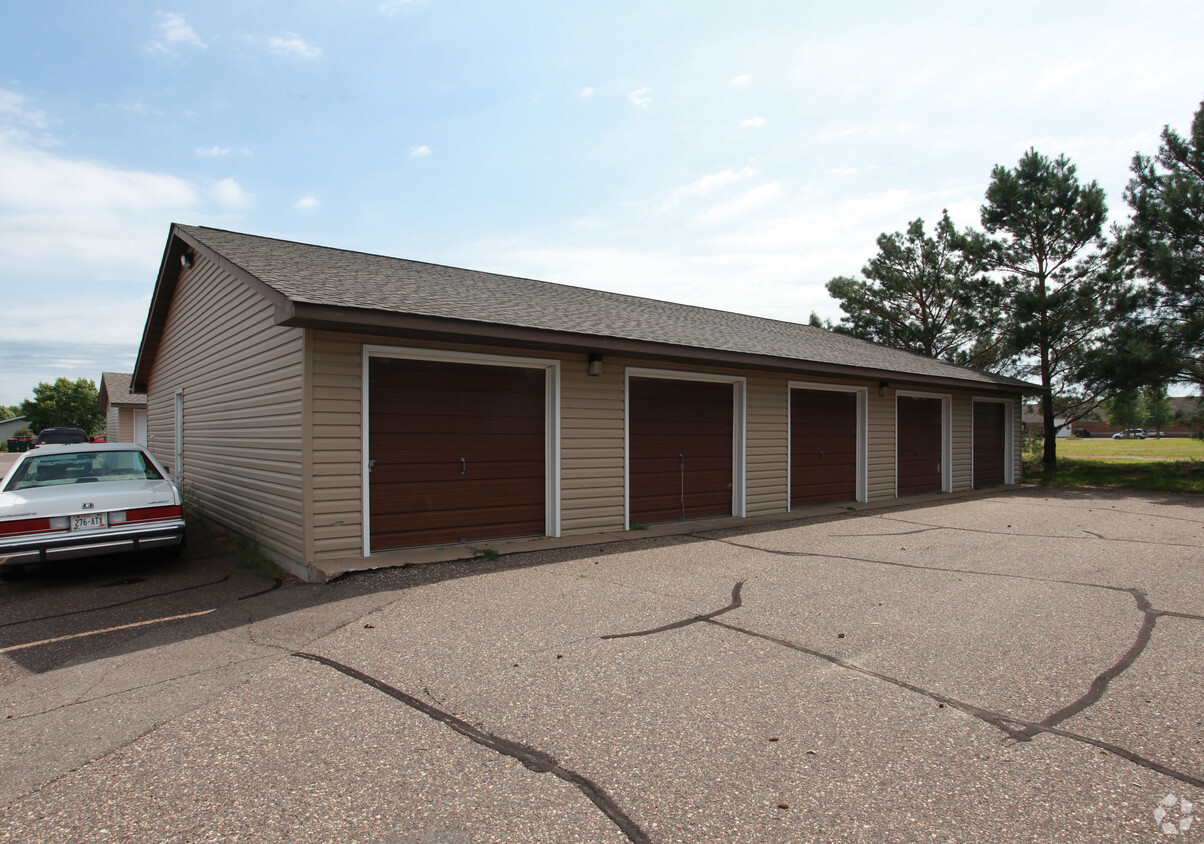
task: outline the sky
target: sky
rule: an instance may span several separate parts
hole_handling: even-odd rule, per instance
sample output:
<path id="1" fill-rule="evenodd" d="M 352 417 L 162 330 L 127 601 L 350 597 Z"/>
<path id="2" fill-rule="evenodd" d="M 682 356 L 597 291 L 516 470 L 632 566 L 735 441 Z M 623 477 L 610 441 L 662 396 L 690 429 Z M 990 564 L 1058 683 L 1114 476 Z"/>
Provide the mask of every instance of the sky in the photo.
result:
<path id="1" fill-rule="evenodd" d="M 876 252 L 875 239 L 920 217 L 932 224 L 946 207 L 958 227 L 975 226 L 993 166 L 1014 166 L 1027 149 L 1071 158 L 1083 180 L 1104 186 L 1114 222 L 1127 216 L 1122 196 L 1134 152 L 1155 153 L 1164 124 L 1184 133 L 1204 97 L 1204 4 L 1196 0 L 937 2 L 522 0 L 506 3 L 441 0 L 242 0 L 7 3 L 0 14 L 0 406 L 20 403 L 39 382 L 132 370 L 171 222 L 201 225 L 798 321 L 841 316 L 823 285 L 836 275 L 855 275 Z"/>

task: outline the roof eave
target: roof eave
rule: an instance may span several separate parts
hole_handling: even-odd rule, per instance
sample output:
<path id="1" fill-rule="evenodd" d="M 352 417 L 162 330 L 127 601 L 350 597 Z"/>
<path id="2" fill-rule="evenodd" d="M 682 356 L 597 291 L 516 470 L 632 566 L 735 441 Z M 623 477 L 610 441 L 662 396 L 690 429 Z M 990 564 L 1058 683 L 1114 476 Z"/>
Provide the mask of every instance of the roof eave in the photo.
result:
<path id="1" fill-rule="evenodd" d="M 289 313 L 278 312 L 277 323 L 281 325 L 344 332 L 355 332 L 448 342 L 469 343 L 489 342 L 502 345 L 582 353 L 597 353 L 637 357 L 655 360 L 793 373 L 802 376 L 824 376 L 884 381 L 896 387 L 946 387 L 1020 395 L 1041 392 L 1039 387 L 1010 379 L 1011 383 L 905 373 L 894 370 L 844 365 L 759 354 L 678 345 L 660 342 L 546 330 L 519 326 L 292 301 Z"/>

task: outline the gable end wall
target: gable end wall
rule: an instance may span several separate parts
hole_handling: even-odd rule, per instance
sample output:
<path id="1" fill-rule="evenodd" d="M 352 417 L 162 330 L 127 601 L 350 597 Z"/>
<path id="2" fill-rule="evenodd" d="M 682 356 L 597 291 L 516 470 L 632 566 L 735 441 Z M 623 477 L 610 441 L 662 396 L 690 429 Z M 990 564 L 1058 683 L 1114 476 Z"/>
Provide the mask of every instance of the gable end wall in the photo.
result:
<path id="1" fill-rule="evenodd" d="M 275 326 L 271 304 L 199 255 L 194 266 L 181 273 L 148 382 L 148 448 L 179 479 L 175 458 L 175 395 L 184 390 L 184 474 L 182 486 L 186 501 L 211 520 L 258 543 L 264 551 L 283 562 L 305 560 L 302 524 L 302 499 L 306 481 L 302 468 L 303 370 L 304 330 Z"/>

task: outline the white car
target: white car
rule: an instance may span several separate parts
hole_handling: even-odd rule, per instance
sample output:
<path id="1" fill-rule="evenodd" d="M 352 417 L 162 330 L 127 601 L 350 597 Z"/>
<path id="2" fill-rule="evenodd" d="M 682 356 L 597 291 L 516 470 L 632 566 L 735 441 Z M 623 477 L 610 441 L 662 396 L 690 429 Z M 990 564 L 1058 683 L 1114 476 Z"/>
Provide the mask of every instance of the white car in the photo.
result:
<path id="1" fill-rule="evenodd" d="M 133 444 L 92 444 L 48 445 L 23 454 L 0 481 L 0 571 L 12 565 L 158 548 L 178 549 L 184 541 L 185 527 L 181 495 L 165 471 L 144 447 Z"/>

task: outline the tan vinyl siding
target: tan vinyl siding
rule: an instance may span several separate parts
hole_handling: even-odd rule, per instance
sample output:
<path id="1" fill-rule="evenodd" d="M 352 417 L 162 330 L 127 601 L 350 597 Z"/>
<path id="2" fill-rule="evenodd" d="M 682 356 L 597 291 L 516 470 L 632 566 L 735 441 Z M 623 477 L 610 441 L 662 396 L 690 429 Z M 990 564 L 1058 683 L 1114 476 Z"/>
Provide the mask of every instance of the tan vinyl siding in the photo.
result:
<path id="1" fill-rule="evenodd" d="M 788 417 L 789 379 L 782 375 L 754 374 L 749 376 L 747 384 L 746 447 L 746 512 L 748 516 L 785 512 L 789 504 L 788 473 Z"/>
<path id="2" fill-rule="evenodd" d="M 135 442 L 135 427 L 134 416 L 135 412 L 134 408 L 118 408 L 118 423 L 117 427 L 119 442 Z"/>
<path id="3" fill-rule="evenodd" d="M 311 331 L 307 341 L 307 384 L 311 409 L 306 437 L 313 444 L 307 460 L 312 481 L 312 512 L 307 515 L 306 535 L 312 536 L 311 559 L 319 560 L 363 554 L 362 428 L 363 348 L 365 344 L 559 360 L 561 373 L 560 432 L 561 534 L 568 535 L 618 530 L 623 528 L 624 503 L 625 371 L 629 367 L 746 377 L 747 389 L 746 428 L 746 511 L 749 516 L 787 512 L 788 502 L 788 406 L 790 381 L 805 381 L 865 389 L 867 406 L 867 498 L 874 503 L 895 498 L 895 389 L 889 388 L 879 397 L 877 381 L 857 381 L 687 365 L 607 356 L 601 377 L 588 376 L 584 354 L 553 354 L 543 350 L 401 340 L 377 336 Z M 954 392 L 952 402 L 953 489 L 968 489 L 971 482 L 971 393 Z"/>
<path id="4" fill-rule="evenodd" d="M 972 489 L 973 443 L 972 433 L 973 421 L 972 395 L 968 393 L 953 393 L 951 407 L 952 424 L 951 429 L 952 439 L 951 444 L 952 460 L 951 483 L 951 492 Z"/>
<path id="5" fill-rule="evenodd" d="M 313 491 L 312 513 L 313 559 L 320 560 L 363 553 L 362 398 L 362 355 L 360 342 L 350 342 L 337 335 L 313 332 L 309 341 L 312 445 L 310 456 Z"/>
<path id="6" fill-rule="evenodd" d="M 562 534 L 567 535 L 622 529 L 624 520 L 624 428 L 625 402 L 623 369 L 606 361 L 601 376 L 588 376 L 585 356 L 565 357 L 561 369 L 561 524 Z"/>
<path id="7" fill-rule="evenodd" d="M 867 398 L 868 407 L 867 456 L 867 501 L 874 502 L 896 498 L 895 390 L 889 388 L 885 390 L 885 395 L 880 397 L 876 385 L 870 383 Z"/>
<path id="8" fill-rule="evenodd" d="M 306 558 L 302 533 L 302 499 L 305 486 L 301 460 L 303 330 L 275 326 L 271 304 L 208 261 L 200 260 L 181 274 L 148 383 L 148 443 L 153 453 L 179 477 L 175 461 L 175 394 L 184 390 L 183 487 L 192 502 L 211 520 L 259 542 L 265 551 L 301 563 Z"/>
<path id="9" fill-rule="evenodd" d="M 110 405 L 106 417 L 106 422 L 105 433 L 108 442 L 121 442 L 132 441 L 132 435 L 130 440 L 122 439 L 121 432 L 121 409 L 117 407 Z"/>

